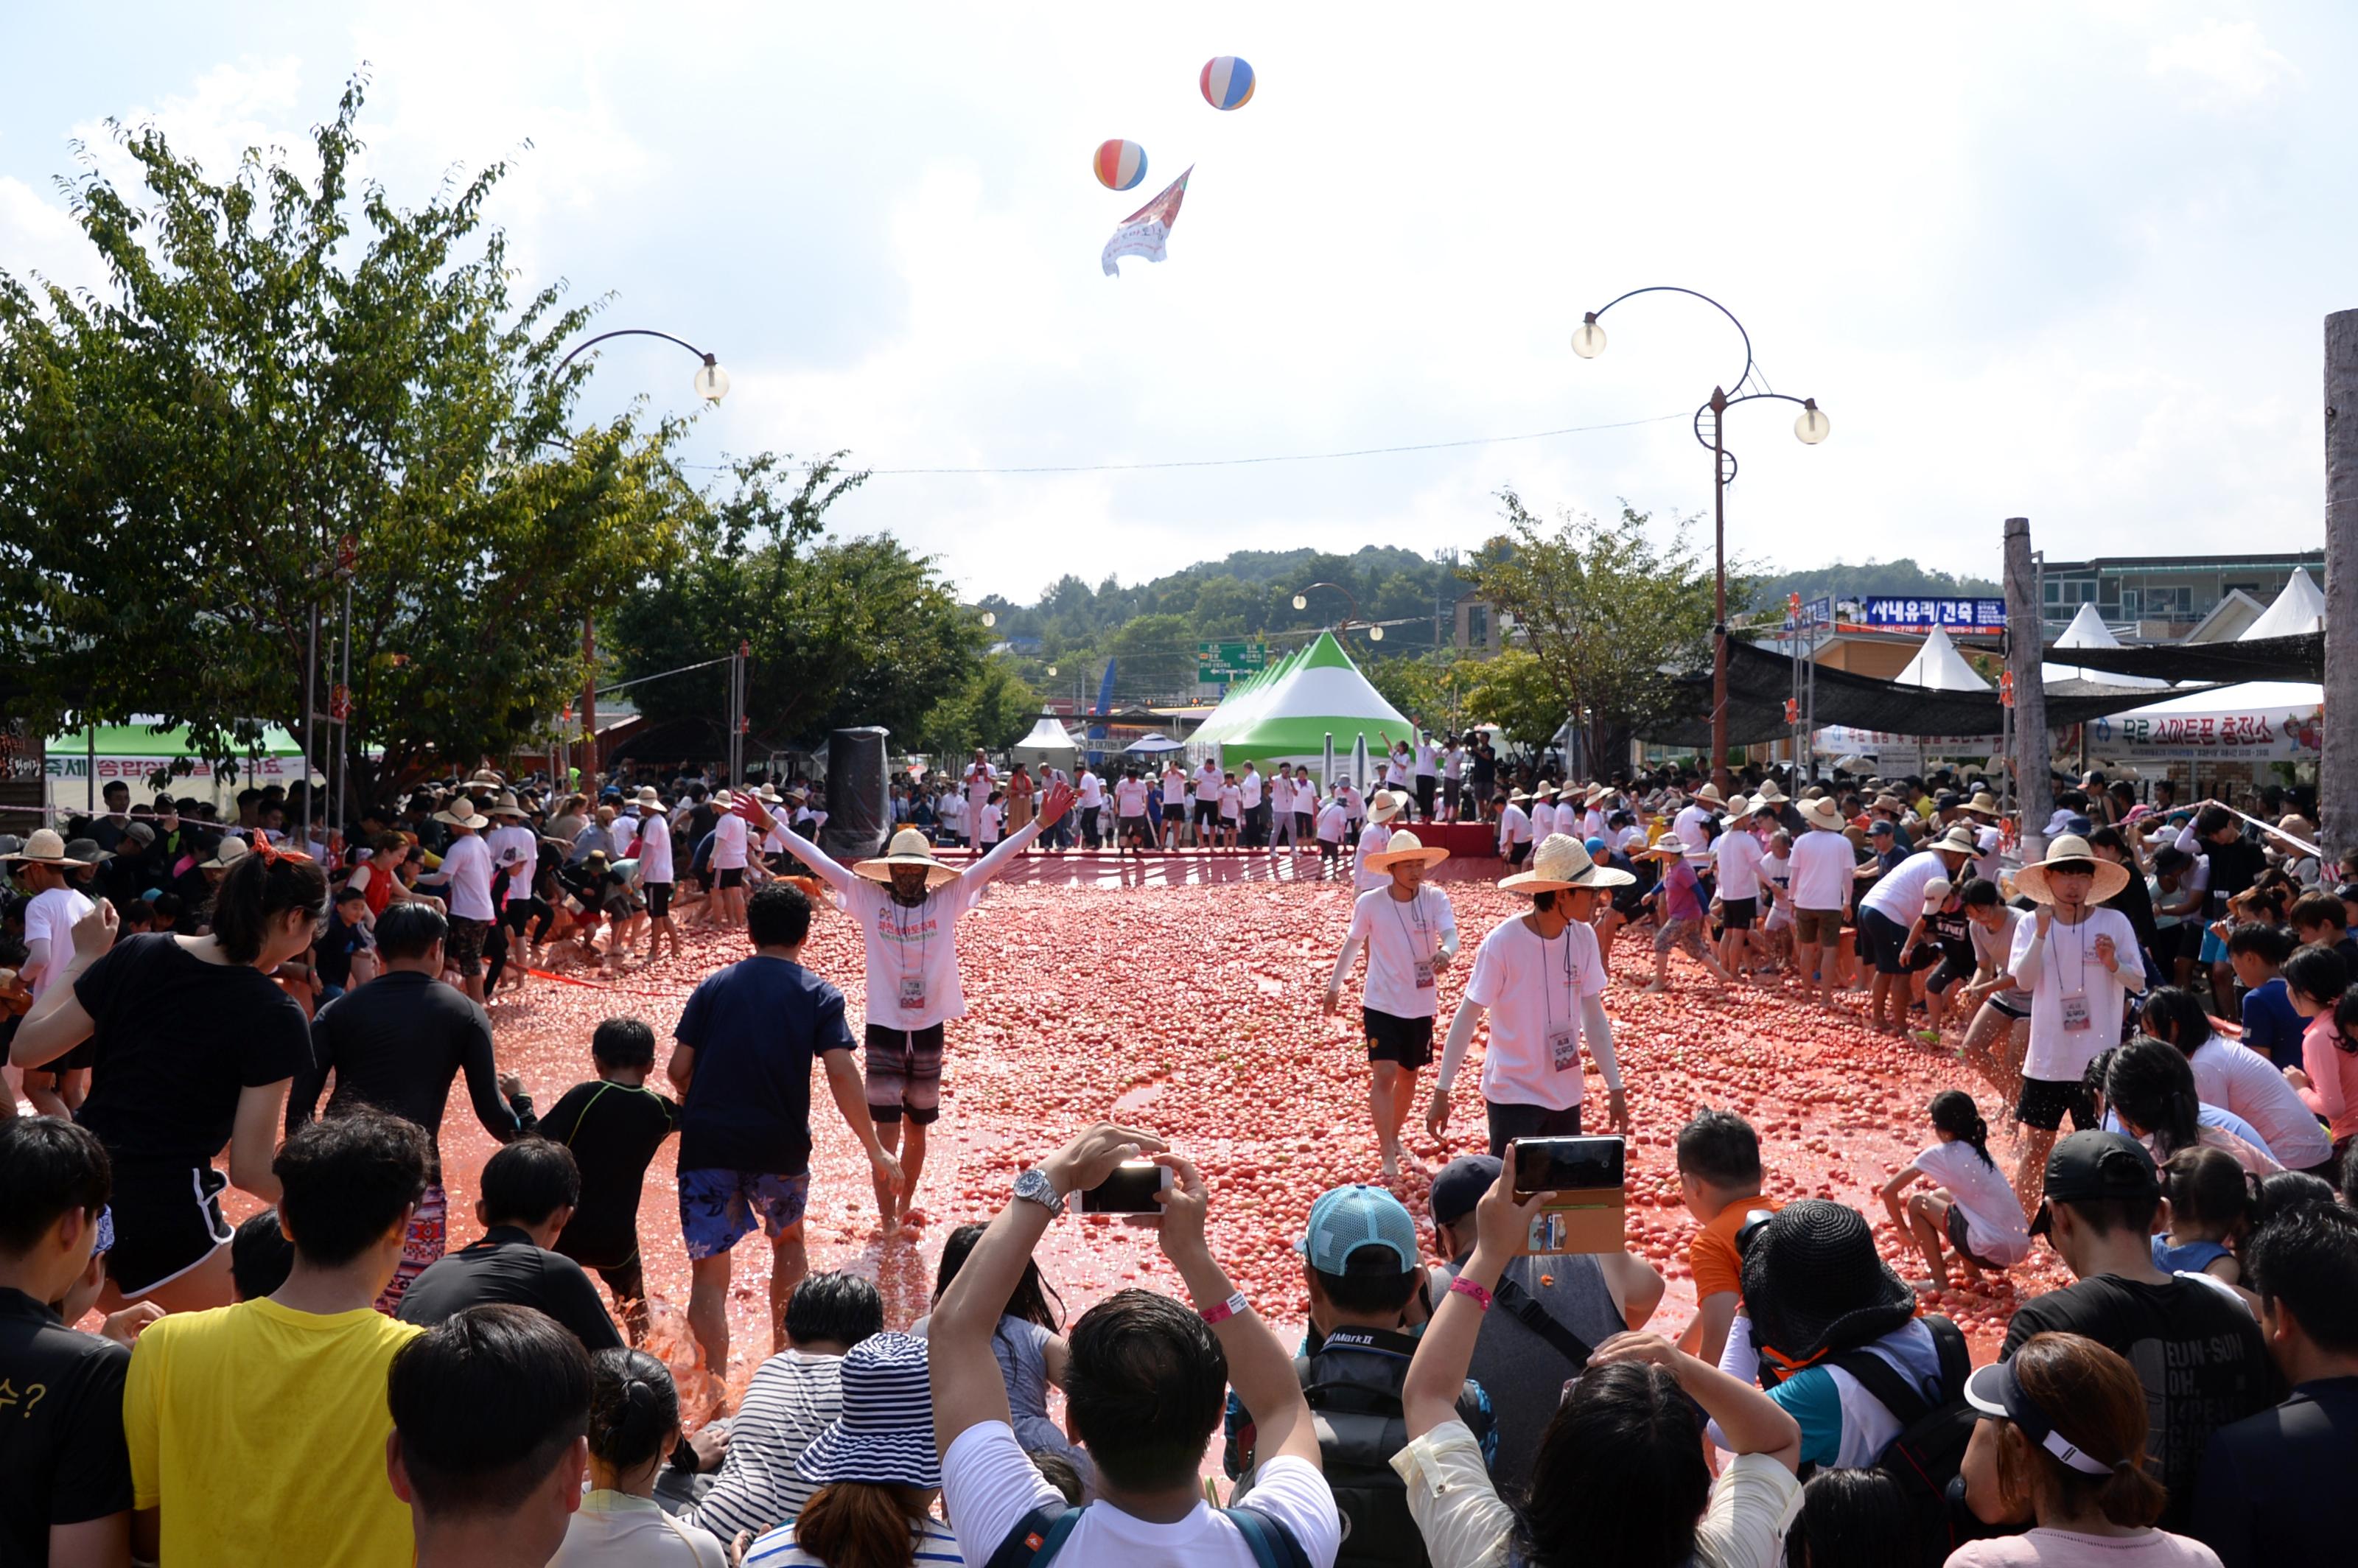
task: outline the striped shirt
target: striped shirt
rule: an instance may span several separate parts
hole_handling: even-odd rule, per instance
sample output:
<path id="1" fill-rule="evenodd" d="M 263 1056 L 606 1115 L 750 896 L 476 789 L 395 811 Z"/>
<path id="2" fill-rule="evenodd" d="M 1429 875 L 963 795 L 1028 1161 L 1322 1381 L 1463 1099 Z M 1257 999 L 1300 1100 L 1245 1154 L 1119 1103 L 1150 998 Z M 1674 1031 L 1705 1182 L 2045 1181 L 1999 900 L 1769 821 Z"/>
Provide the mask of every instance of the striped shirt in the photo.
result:
<path id="1" fill-rule="evenodd" d="M 693 1520 L 726 1541 L 741 1529 L 758 1533 L 790 1524 L 816 1487 L 795 1475 L 795 1465 L 806 1447 L 841 1413 L 840 1356 L 812 1356 L 791 1348 L 764 1361 L 752 1376 L 742 1404 L 731 1422 L 730 1443 L 713 1487 L 696 1509 Z M 808 1561 L 790 1556 L 778 1562 Z"/>
<path id="2" fill-rule="evenodd" d="M 773 1531 L 753 1541 L 743 1560 L 746 1568 L 827 1568 L 823 1560 L 798 1547 L 791 1524 Z M 937 1519 L 928 1517 L 914 1543 L 914 1563 L 942 1568 L 962 1568 L 965 1561 L 953 1532 Z"/>

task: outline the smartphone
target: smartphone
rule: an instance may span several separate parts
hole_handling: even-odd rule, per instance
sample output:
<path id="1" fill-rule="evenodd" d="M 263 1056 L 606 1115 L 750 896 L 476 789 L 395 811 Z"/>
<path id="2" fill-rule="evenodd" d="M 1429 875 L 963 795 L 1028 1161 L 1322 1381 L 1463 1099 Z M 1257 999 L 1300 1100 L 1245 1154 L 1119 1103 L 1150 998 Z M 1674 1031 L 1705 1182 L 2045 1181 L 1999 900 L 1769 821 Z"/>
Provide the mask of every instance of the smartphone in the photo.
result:
<path id="1" fill-rule="evenodd" d="M 1515 1140 L 1507 1154 L 1514 1173 L 1514 1190 L 1520 1198 L 1544 1192 L 1554 1195 L 1531 1222 L 1525 1250 L 1533 1256 L 1621 1251 L 1626 1241 L 1625 1141 L 1620 1136 L 1585 1137 Z"/>
<path id="2" fill-rule="evenodd" d="M 1159 1215 L 1163 1209 L 1155 1195 L 1172 1185 L 1171 1168 L 1141 1160 L 1119 1164 L 1104 1182 L 1081 1193 L 1080 1212 L 1085 1213 Z"/>

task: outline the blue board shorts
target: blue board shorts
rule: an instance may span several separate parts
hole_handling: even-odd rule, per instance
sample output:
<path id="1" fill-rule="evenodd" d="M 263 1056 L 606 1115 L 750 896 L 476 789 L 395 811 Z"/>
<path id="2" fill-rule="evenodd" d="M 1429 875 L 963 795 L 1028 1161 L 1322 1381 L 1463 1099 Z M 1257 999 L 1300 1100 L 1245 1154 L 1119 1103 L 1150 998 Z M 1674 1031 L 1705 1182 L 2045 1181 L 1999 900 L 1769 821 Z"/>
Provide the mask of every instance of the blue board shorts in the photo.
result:
<path id="1" fill-rule="evenodd" d="M 764 1235 L 773 1240 L 801 1221 L 806 1206 L 810 1178 L 807 1171 L 791 1174 L 742 1172 L 721 1169 L 680 1170 L 677 1180 L 682 1232 L 687 1256 L 693 1260 L 722 1256 L 754 1228 L 757 1217 Z"/>

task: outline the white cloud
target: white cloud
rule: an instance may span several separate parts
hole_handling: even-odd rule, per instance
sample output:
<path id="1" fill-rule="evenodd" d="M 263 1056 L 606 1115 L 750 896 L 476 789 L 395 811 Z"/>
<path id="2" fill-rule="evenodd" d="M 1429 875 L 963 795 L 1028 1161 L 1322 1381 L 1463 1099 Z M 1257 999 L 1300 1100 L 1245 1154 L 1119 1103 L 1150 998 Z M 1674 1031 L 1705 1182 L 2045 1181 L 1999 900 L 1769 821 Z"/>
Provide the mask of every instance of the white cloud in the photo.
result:
<path id="1" fill-rule="evenodd" d="M 2290 60 L 2268 43 L 2254 22 L 2209 19 L 2194 29 L 2155 43 L 2147 52 L 2147 70 L 2157 79 L 2191 81 L 2198 88 L 2198 103 L 2210 109 L 2239 108 L 2266 97 L 2280 84 L 2299 80 L 2299 72 Z"/>

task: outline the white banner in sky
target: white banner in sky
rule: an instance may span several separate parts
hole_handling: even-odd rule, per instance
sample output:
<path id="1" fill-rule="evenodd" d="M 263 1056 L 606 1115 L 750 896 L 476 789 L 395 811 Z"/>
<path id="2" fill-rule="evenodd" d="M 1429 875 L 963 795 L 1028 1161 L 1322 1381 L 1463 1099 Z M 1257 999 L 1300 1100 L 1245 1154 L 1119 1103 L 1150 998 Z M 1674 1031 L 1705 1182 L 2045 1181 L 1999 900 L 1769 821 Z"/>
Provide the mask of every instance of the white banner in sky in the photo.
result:
<path id="1" fill-rule="evenodd" d="M 1165 259 L 1167 238 L 1177 217 L 1192 169 L 1192 165 L 1174 183 L 1122 222 L 1107 243 L 1100 260 L 1106 275 L 1119 276 L 1118 258 L 1139 255 L 1154 264 Z"/>

